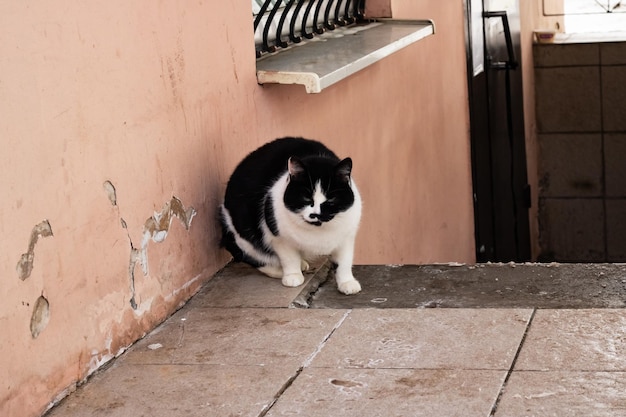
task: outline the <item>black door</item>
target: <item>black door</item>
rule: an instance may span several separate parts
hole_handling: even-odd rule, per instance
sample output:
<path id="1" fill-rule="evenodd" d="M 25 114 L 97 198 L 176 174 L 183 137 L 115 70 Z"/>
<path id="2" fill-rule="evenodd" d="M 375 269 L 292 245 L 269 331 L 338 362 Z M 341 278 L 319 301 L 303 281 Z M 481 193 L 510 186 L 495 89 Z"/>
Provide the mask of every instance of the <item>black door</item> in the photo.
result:
<path id="1" fill-rule="evenodd" d="M 466 0 L 468 69 L 474 194 L 476 249 L 478 261 L 524 261 L 530 259 L 530 244 L 528 211 L 530 196 L 527 181 L 521 71 L 519 64 L 520 51 L 519 42 L 519 8 L 517 0 Z"/>

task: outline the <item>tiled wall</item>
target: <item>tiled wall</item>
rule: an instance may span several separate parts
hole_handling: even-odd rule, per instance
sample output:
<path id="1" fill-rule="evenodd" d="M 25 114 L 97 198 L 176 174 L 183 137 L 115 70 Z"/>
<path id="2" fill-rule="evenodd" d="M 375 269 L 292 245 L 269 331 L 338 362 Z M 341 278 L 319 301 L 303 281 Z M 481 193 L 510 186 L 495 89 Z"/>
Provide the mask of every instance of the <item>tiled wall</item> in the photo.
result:
<path id="1" fill-rule="evenodd" d="M 537 124 L 539 148 L 539 196 L 540 260 L 570 262 L 626 262 L 626 42 L 593 43 L 534 45 Z"/>

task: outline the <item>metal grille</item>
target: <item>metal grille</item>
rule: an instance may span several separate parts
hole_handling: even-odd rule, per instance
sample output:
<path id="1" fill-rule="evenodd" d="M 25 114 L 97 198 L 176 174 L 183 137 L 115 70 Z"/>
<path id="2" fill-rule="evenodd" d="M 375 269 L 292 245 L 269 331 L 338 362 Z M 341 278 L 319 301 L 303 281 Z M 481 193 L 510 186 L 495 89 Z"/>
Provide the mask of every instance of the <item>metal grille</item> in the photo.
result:
<path id="1" fill-rule="evenodd" d="M 285 48 L 291 44 L 299 43 L 306 39 L 311 39 L 315 36 L 323 33 L 328 30 L 333 30 L 339 26 L 346 26 L 363 19 L 364 4 L 366 0 L 252 0 L 254 19 L 255 43 L 257 58 L 264 53 L 276 52 L 279 48 Z"/>
<path id="2" fill-rule="evenodd" d="M 580 15 L 618 13 L 626 13 L 626 5 L 622 4 L 622 0 L 559 0 L 558 2 L 554 0 L 543 0 L 543 14 L 547 16 Z"/>
<path id="3" fill-rule="evenodd" d="M 626 2 L 619 0 L 542 0 L 543 16 L 563 16 L 564 29 L 566 33 L 595 32 L 600 32 L 623 31 L 626 29 Z"/>

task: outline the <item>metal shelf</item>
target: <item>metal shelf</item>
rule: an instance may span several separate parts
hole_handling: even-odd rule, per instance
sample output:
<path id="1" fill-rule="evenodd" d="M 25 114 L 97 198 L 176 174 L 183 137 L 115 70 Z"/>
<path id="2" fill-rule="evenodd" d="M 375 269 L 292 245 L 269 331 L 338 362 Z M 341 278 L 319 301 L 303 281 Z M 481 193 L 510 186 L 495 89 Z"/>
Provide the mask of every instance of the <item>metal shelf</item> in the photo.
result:
<path id="1" fill-rule="evenodd" d="M 262 57 L 257 60 L 257 79 L 259 84 L 273 83 L 278 84 L 300 84 L 305 86 L 307 93 L 318 93 L 326 88 L 407 46 L 435 33 L 434 23 L 429 20 L 402 20 L 384 19 L 364 25 L 342 27 L 325 33 L 302 44 L 297 44 L 273 54 Z"/>

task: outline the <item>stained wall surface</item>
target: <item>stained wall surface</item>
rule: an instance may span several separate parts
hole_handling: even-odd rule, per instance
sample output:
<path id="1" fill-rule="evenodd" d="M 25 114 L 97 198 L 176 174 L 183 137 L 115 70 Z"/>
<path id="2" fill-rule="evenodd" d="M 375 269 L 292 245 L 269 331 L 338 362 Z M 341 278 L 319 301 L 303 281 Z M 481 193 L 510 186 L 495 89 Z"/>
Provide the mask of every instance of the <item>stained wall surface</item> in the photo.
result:
<path id="1" fill-rule="evenodd" d="M 539 216 L 538 212 L 539 202 L 539 166 L 538 157 L 539 149 L 537 135 L 534 58 L 533 54 L 534 30 L 554 30 L 558 32 L 563 32 L 563 16 L 543 16 L 543 0 L 519 1 L 520 10 L 521 54 L 521 68 L 523 80 L 524 110 L 524 119 L 526 142 L 526 150 L 528 181 L 531 192 L 531 206 L 529 210 L 529 218 L 531 251 L 532 259 L 536 259 L 540 256 L 539 235 Z M 563 0 L 549 0 L 550 11 L 563 11 Z"/>
<path id="2" fill-rule="evenodd" d="M 558 43 L 546 45 L 536 45 L 534 49 L 536 85 L 540 180 L 539 199 L 539 212 L 541 259 L 545 261 L 578 262 L 626 262 L 626 244 L 624 240 L 626 205 L 626 187 L 624 163 L 626 156 L 626 124 L 624 117 L 626 87 L 623 81 L 626 73 L 626 42 L 609 42 Z"/>
<path id="3" fill-rule="evenodd" d="M 394 1 L 391 6 L 398 18 L 434 18 L 438 33 L 407 48 L 317 95 L 308 95 L 299 86 L 259 86 L 256 82 L 252 31 L 241 29 L 251 22 L 249 1 L 226 2 L 218 8 L 211 2 L 168 1 L 40 2 L 0 2 L 0 132 L 2 139 L 0 188 L 3 197 L 0 203 L 0 416 L 35 416 L 168 316 L 231 258 L 220 248 L 216 212 L 230 171 L 244 155 L 266 141 L 286 134 L 322 139 L 341 156 L 351 156 L 355 162 L 354 175 L 364 200 L 363 224 L 357 242 L 356 263 L 367 264 L 473 262 L 474 247 L 462 1 Z"/>

